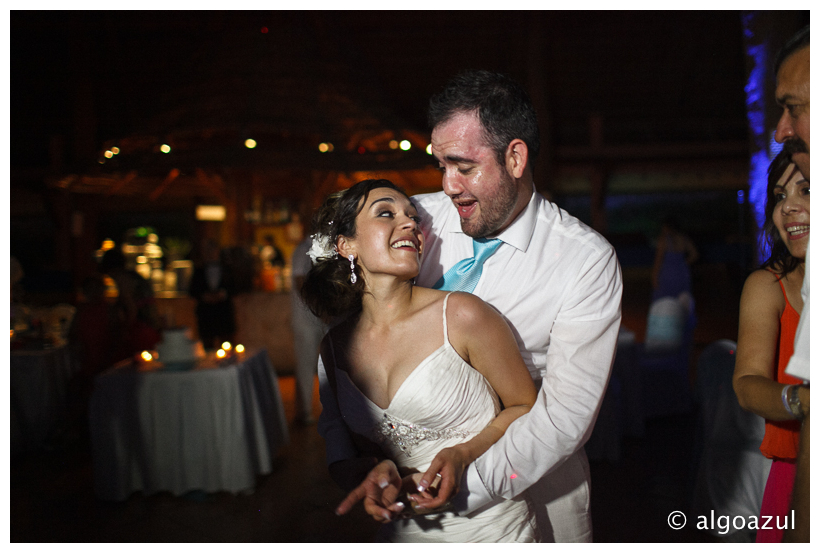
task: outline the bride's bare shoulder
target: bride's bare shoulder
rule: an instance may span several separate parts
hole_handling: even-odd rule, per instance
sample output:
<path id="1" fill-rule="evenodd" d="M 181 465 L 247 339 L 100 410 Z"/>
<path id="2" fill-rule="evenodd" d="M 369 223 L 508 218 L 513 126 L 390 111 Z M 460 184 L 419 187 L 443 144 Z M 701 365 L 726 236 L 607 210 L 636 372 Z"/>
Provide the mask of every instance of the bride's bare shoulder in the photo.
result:
<path id="1" fill-rule="evenodd" d="M 454 292 L 449 296 L 447 308 L 448 320 L 467 329 L 494 322 L 501 319 L 500 314 L 489 304 L 485 302 L 480 298 L 472 294 L 464 292 Z"/>

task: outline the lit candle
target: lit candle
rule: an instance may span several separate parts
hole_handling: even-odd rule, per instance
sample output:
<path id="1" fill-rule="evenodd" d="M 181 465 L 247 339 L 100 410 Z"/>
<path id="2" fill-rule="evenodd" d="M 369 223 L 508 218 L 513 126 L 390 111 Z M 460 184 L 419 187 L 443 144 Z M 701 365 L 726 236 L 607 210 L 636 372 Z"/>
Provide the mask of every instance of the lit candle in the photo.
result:
<path id="1" fill-rule="evenodd" d="M 141 352 L 141 357 L 144 361 L 149 362 L 153 359 L 153 357 L 150 352 L 146 351 Z"/>
<path id="2" fill-rule="evenodd" d="M 235 349 L 236 352 L 239 353 L 244 353 L 245 349 L 245 348 L 242 344 L 238 344 Z"/>
<path id="3" fill-rule="evenodd" d="M 225 350 L 221 349 L 218 349 L 216 353 L 217 358 L 221 359 L 225 357 L 226 355 L 226 354 Z"/>
<path id="4" fill-rule="evenodd" d="M 229 352 L 232 347 L 232 345 L 227 341 L 226 341 L 222 343 L 222 349 L 226 351 L 227 352 L 228 350 Z"/>

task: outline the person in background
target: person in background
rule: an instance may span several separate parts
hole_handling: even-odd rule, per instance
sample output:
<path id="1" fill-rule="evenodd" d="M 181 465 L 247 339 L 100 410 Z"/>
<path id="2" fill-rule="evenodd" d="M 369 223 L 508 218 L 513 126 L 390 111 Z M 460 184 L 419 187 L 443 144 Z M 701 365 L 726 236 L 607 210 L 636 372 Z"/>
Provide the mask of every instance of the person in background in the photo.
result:
<path id="1" fill-rule="evenodd" d="M 294 336 L 294 349 L 296 357 L 296 370 L 295 374 L 296 388 L 297 423 L 305 425 L 316 423 L 313 414 L 313 400 L 314 382 L 319 354 L 319 349 L 325 330 L 323 323 L 309 310 L 302 300 L 300 292 L 307 274 L 311 267 L 311 260 L 308 254 L 312 241 L 312 236 L 306 236 L 296 247 L 292 255 L 291 292 L 291 307 L 292 314 L 291 323 Z"/>
<path id="2" fill-rule="evenodd" d="M 71 342 L 75 344 L 80 362 L 80 376 L 82 380 L 90 382 L 93 377 L 104 369 L 115 360 L 111 358 L 111 307 L 105 297 L 105 285 L 101 274 L 87 276 L 83 281 L 81 290 L 82 294 L 81 300 L 71 326 Z"/>
<path id="3" fill-rule="evenodd" d="M 76 314 L 72 321 L 69 333 L 71 350 L 79 362 L 79 371 L 71 378 L 68 411 L 68 423 L 77 429 L 78 434 L 84 437 L 88 435 L 88 408 L 95 376 L 117 361 L 112 350 L 113 345 L 119 343 L 113 332 L 119 327 L 112 318 L 112 307 L 105 297 L 105 285 L 102 275 L 97 274 L 86 277 L 83 281 Z"/>
<path id="4" fill-rule="evenodd" d="M 799 380 L 784 373 L 793 349 L 795 334 L 803 305 L 800 291 L 803 282 L 810 224 L 809 184 L 784 150 L 774 158 L 769 170 L 764 236 L 771 248 L 770 256 L 759 269 L 748 277 L 741 296 L 737 354 L 733 383 L 741 407 L 765 418 L 766 428 L 761 450 L 766 457 L 773 459 L 761 506 L 761 516 L 780 517 L 781 523 L 788 514 L 795 475 L 795 462 L 799 444 L 800 422 L 809 413 L 810 389 Z M 760 542 L 782 542 L 783 531 L 773 524 L 771 529 L 759 528 L 756 540 Z"/>
<path id="5" fill-rule="evenodd" d="M 784 148 L 805 178 L 810 181 L 810 31 L 808 25 L 793 37 L 779 52 L 775 62 L 775 71 L 777 83 L 775 93 L 777 102 L 784 110 L 776 126 L 775 140 L 783 144 Z"/>
<path id="6" fill-rule="evenodd" d="M 114 308 L 112 328 L 113 356 L 114 361 L 125 359 L 145 350 L 152 350 L 161 339 L 162 324 L 158 313 L 151 282 L 145 279 L 135 271 L 126 268 L 126 258 L 120 249 L 114 248 L 105 252 L 100 263 L 100 272 L 114 280 L 118 293 Z"/>
<path id="7" fill-rule="evenodd" d="M 274 238 L 271 234 L 264 237 L 265 241 L 265 245 L 260 249 L 260 258 L 263 264 L 264 265 L 268 265 L 276 267 L 283 267 L 285 263 L 284 257 L 281 251 L 277 246 Z"/>
<path id="8" fill-rule="evenodd" d="M 806 180 L 810 182 L 810 27 L 806 26 L 795 34 L 783 47 L 776 57 L 774 71 L 777 78 L 776 98 L 783 111 L 778 123 L 775 137 L 784 147 Z M 802 424 L 792 504 L 796 517 L 794 529 L 788 529 L 784 535 L 784 542 L 808 542 L 810 537 L 809 449 L 810 417 L 807 412 Z M 808 333 L 809 304 L 808 295 L 809 256 L 807 252 L 806 261 L 806 275 L 802 294 L 805 304 L 794 347 L 796 351 L 789 363 L 788 375 L 801 364 L 805 370 L 800 377 L 807 381 L 808 364 L 810 355 Z"/>
<path id="9" fill-rule="evenodd" d="M 192 297 L 197 300 L 196 313 L 199 335 L 205 349 L 216 349 L 225 341 L 233 342 L 236 329 L 235 311 L 232 298 L 234 290 L 232 276 L 220 259 L 221 251 L 219 245 L 215 241 L 207 239 L 202 241 L 201 248 L 202 264 L 196 268 L 192 277 L 189 292 Z"/>
<path id="10" fill-rule="evenodd" d="M 682 232 L 675 218 L 670 216 L 664 219 L 657 242 L 655 259 L 652 272 L 652 278 L 653 290 L 652 301 L 665 297 L 672 297 L 677 298 L 683 293 L 691 293 L 691 275 L 690 266 L 698 259 L 698 252 L 691 239 Z"/>

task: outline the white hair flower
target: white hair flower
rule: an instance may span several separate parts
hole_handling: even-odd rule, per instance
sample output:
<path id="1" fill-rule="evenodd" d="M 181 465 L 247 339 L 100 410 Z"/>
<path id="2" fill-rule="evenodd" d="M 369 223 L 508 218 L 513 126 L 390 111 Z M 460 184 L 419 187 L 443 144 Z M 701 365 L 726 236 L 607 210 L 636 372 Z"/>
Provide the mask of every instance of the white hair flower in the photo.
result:
<path id="1" fill-rule="evenodd" d="M 332 259 L 338 255 L 335 244 L 332 243 L 330 235 L 319 234 L 311 235 L 312 241 L 311 248 L 307 253 L 310 257 L 313 264 L 316 265 L 321 259 Z"/>

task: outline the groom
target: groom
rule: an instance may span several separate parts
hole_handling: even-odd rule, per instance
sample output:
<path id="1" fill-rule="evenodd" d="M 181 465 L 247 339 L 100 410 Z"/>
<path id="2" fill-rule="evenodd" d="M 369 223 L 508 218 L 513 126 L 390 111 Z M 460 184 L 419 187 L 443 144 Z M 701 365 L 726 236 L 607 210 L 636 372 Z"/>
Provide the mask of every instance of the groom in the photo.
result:
<path id="1" fill-rule="evenodd" d="M 452 509 L 464 516 L 497 501 L 512 498 L 527 490 L 531 497 L 542 541 L 583 542 L 592 541 L 589 468 L 583 446 L 590 435 L 609 379 L 621 316 L 622 274 L 613 248 L 601 236 L 536 192 L 531 168 L 540 144 L 535 112 L 525 90 L 505 76 L 485 71 L 472 71 L 455 76 L 440 94 L 431 99 L 428 117 L 432 132 L 432 151 L 442 172 L 443 192 L 416 196 L 425 236 L 425 253 L 417 283 L 423 286 L 470 291 L 502 312 L 513 330 L 524 359 L 540 391 L 534 408 L 510 426 L 502 438 L 467 468 L 459 459 L 438 457 L 423 478 L 421 488 L 428 486 L 438 472 L 442 478 L 436 499 L 421 499 L 421 506 L 437 508 L 452 500 Z M 381 462 L 336 510 L 341 515 L 363 498 L 367 513 L 388 516 L 401 482 L 393 464 Z M 470 271 L 472 276 L 453 280 L 454 273 Z M 491 242 L 496 244 L 488 254 L 481 251 Z"/>

